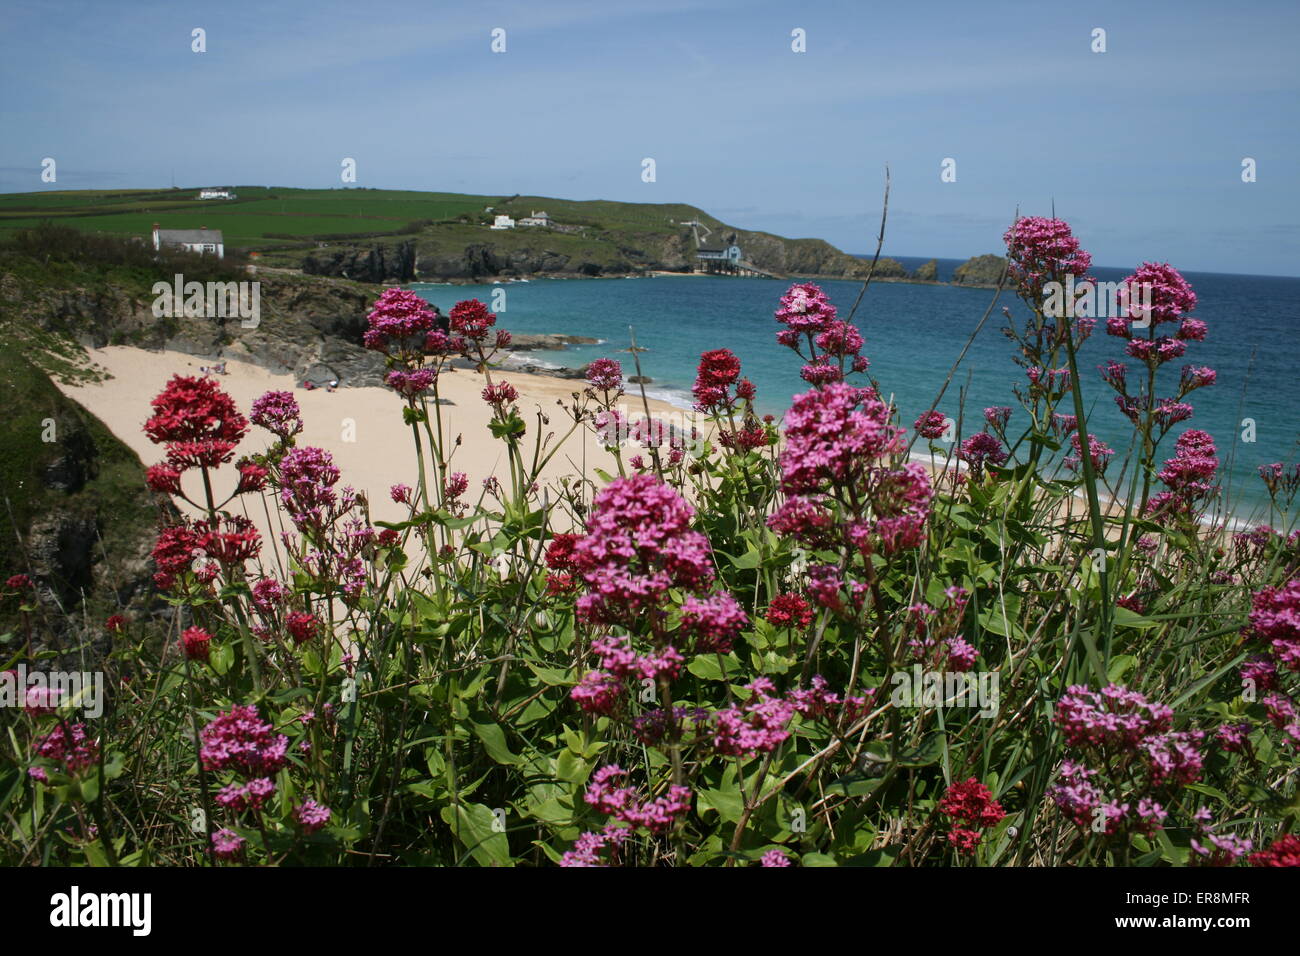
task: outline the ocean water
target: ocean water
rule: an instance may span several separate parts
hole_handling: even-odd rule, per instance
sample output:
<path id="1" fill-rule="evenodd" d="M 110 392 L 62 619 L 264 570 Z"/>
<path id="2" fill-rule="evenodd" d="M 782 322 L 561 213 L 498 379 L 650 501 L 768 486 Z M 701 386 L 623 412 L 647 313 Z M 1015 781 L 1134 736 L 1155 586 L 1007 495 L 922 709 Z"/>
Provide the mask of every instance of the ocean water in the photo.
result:
<path id="1" fill-rule="evenodd" d="M 646 392 L 687 408 L 700 352 L 726 346 L 741 358 L 743 374 L 757 384 L 759 412 L 781 415 L 794 395 L 806 390 L 796 355 L 776 343 L 774 312 L 788 281 L 715 277 L 657 277 L 628 279 L 549 280 L 468 286 L 416 284 L 412 288 L 447 311 L 456 301 L 477 297 L 499 312 L 498 326 L 516 332 L 572 334 L 600 338 L 601 344 L 530 354 L 533 360 L 575 368 L 604 355 L 621 360 L 626 374 L 635 374 L 628 344 L 635 333 L 643 373 L 653 379 Z M 1267 496 L 1256 470 L 1261 463 L 1297 460 L 1300 445 L 1300 389 L 1293 349 L 1300 330 L 1300 279 L 1185 272 L 1199 299 L 1194 315 L 1210 327 L 1206 342 L 1189 342 L 1186 356 L 1165 366 L 1156 392 L 1169 395 L 1183 363 L 1216 368 L 1218 382 L 1189 396 L 1196 413 L 1161 444 L 1162 457 L 1173 455 L 1173 439 L 1183 428 L 1198 427 L 1213 434 L 1225 465 L 1225 504 L 1241 521 L 1266 517 Z M 992 299 L 993 290 L 879 282 L 870 286 L 853 320 L 865 337 L 872 375 L 897 404 L 906 428 L 928 407 Z M 1011 360 L 1012 344 L 1002 333 L 1004 304 L 1019 316 L 1025 309 L 1012 293 L 1004 291 L 955 375 L 937 410 L 957 420 L 964 392 L 964 435 L 981 429 L 983 407 L 1002 404 L 1013 408 L 1012 429 L 1026 418 L 1010 388 L 1025 375 Z M 1113 393 L 1095 370 L 1108 359 L 1125 360 L 1122 341 L 1104 334 L 1104 319 L 1079 351 L 1080 373 L 1092 431 L 1124 457 L 1133 428 L 1114 406 Z M 819 283 L 846 318 L 862 284 L 830 280 Z M 1097 267 L 1091 271 L 1099 281 L 1118 281 L 1132 270 Z M 938 262 L 940 280 L 949 278 L 957 259 Z M 1244 419 L 1254 420 L 1254 442 L 1243 441 Z M 899 257 L 910 269 L 926 260 Z"/>

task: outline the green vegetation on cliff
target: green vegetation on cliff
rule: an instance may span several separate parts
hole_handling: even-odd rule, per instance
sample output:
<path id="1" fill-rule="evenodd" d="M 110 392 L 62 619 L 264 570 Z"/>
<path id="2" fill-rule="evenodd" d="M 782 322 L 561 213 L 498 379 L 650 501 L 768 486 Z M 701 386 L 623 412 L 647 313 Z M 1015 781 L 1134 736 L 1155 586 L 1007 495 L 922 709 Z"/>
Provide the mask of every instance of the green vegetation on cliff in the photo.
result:
<path id="1" fill-rule="evenodd" d="M 549 197 L 480 195 L 364 189 L 298 189 L 239 186 L 234 200 L 198 200 L 196 190 L 62 191 L 0 195 L 0 238 L 48 221 L 86 232 L 147 238 L 155 222 L 165 229 L 206 227 L 222 231 L 227 251 L 256 252 L 261 263 L 368 281 L 427 279 L 471 280 L 497 276 L 625 274 L 652 270 L 689 271 L 695 260 L 697 233 L 707 247 L 739 243 L 747 260 L 762 269 L 787 276 L 863 277 L 867 265 L 819 239 L 791 239 L 732 227 L 690 205 L 566 200 Z M 505 230 L 488 229 L 497 214 L 518 220 L 543 209 L 557 225 L 553 228 L 520 226 Z M 904 278 L 907 272 L 895 260 L 883 259 L 876 265 L 877 278 Z"/>
<path id="2" fill-rule="evenodd" d="M 49 616 L 72 628 L 79 622 L 84 611 L 94 630 L 104 617 L 148 591 L 149 554 L 158 512 L 146 490 L 143 467 L 137 456 L 88 411 L 61 393 L 44 372 L 22 354 L 23 346 L 0 328 L 0 399 L 7 413 L 0 419 L 0 494 L 4 510 L 0 549 L 0 580 L 21 572 L 34 578 Z M 8 603 L 0 611 L 0 632 L 13 632 L 17 626 L 15 608 Z"/>
<path id="3" fill-rule="evenodd" d="M 1007 261 L 1004 257 L 993 254 L 985 254 L 973 257 L 955 269 L 953 275 L 953 284 L 966 286 L 993 287 L 997 286 L 1005 270 Z"/>

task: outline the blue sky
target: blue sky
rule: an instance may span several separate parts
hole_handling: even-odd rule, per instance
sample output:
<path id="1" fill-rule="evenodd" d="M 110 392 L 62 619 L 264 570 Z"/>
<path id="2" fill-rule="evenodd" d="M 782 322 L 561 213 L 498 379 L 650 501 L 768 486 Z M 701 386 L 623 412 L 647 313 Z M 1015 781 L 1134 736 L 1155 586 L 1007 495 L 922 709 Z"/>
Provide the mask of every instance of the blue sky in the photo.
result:
<path id="1" fill-rule="evenodd" d="M 1127 266 L 1154 259 L 1190 269 L 1300 276 L 1300 6 L 1290 1 L 1240 6 L 1195 1 L 1078 4 L 931 2 L 903 4 L 598 0 L 512 3 L 372 2 L 19 2 L 0 0 L 0 191 L 163 186 L 240 184 L 338 186 L 341 158 L 354 157 L 360 186 L 692 203 L 737 226 L 829 241 L 854 253 L 873 249 L 885 163 L 894 176 L 885 254 L 960 258 L 996 250 L 1013 213 L 1048 214 L 1053 200 L 1100 265 Z M 46 155 L 58 160 L 58 186 L 41 186 L 38 165 Z M 1257 182 L 1241 182 L 1243 156 L 1258 162 Z M 1107 53 L 1090 51 L 1093 28 L 1107 30 Z M 656 159 L 657 182 L 641 182 L 642 158 Z M 506 53 L 491 53 L 490 32 L 506 29 Z M 940 182 L 941 161 L 956 159 L 956 183 Z M 192 53 L 194 27 L 207 30 L 207 53 Z M 806 30 L 807 53 L 790 51 L 794 28 Z"/>

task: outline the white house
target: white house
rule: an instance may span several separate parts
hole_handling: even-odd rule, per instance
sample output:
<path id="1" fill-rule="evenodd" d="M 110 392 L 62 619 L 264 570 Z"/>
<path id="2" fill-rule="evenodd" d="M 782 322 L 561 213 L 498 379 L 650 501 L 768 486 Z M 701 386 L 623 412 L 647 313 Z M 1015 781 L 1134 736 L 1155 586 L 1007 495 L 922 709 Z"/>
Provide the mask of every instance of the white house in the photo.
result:
<path id="1" fill-rule="evenodd" d="M 201 200 L 220 199 L 231 200 L 238 197 L 233 191 L 227 189 L 205 188 L 200 190 L 197 198 Z"/>
<path id="2" fill-rule="evenodd" d="M 215 254 L 219 259 L 224 258 L 224 246 L 223 235 L 220 230 L 208 230 L 205 226 L 195 230 L 162 230 L 156 222 L 153 226 L 153 248 L 158 252 L 163 246 L 178 247 L 203 254 Z"/>
<path id="3" fill-rule="evenodd" d="M 529 217 L 523 217 L 518 221 L 520 226 L 537 227 L 551 227 L 554 223 L 545 211 L 533 211 Z"/>
<path id="4" fill-rule="evenodd" d="M 516 221 L 507 215 L 497 214 L 495 218 L 494 224 L 488 228 L 498 230 L 513 229 L 516 225 Z"/>

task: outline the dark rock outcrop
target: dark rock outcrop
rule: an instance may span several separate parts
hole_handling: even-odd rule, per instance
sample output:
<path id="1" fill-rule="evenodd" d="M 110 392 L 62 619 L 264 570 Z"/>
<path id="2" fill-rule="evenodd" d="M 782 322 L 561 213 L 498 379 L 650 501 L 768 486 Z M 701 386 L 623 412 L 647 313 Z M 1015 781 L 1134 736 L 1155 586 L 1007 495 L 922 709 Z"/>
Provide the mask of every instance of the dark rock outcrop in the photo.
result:
<path id="1" fill-rule="evenodd" d="M 525 351 L 534 350 L 557 351 L 562 350 L 570 345 L 598 344 L 599 340 L 591 337 L 551 333 L 517 333 L 512 335 L 510 350 L 515 351 Z"/>
<path id="2" fill-rule="evenodd" d="M 992 288 L 997 286 L 1008 261 L 1004 257 L 993 254 L 986 254 L 973 257 L 955 269 L 952 280 L 953 284 L 966 286 Z"/>
<path id="3" fill-rule="evenodd" d="M 932 259 L 917 268 L 913 273 L 911 277 L 914 281 L 921 282 L 933 282 L 937 281 L 937 261 Z"/>
<path id="4" fill-rule="evenodd" d="M 306 274 L 347 278 L 359 281 L 379 283 L 389 280 L 405 282 L 415 278 L 415 242 L 407 241 L 359 247 L 352 246 L 328 247 L 310 252 L 302 260 L 301 269 Z"/>

